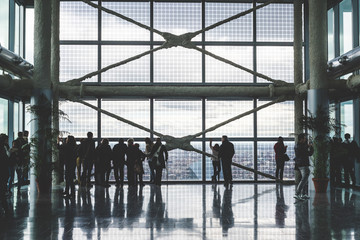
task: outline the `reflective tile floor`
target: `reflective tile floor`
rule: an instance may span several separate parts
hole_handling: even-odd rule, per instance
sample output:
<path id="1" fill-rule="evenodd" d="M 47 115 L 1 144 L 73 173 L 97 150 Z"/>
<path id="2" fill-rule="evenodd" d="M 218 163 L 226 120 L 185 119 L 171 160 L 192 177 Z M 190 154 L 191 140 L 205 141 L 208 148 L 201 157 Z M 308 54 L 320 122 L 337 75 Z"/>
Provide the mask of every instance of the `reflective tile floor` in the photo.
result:
<path id="1" fill-rule="evenodd" d="M 39 196 L 29 187 L 23 187 L 20 193 L 15 192 L 12 197 L 8 198 L 10 206 L 13 210 L 9 216 L 0 215 L 0 239 L 132 239 L 182 239 L 277 239 L 360 239 L 360 198 L 359 193 L 351 189 L 333 189 L 326 194 L 315 194 L 310 192 L 311 200 L 294 203 L 294 185 L 289 186 L 278 184 L 234 184 L 233 190 L 227 190 L 221 185 L 192 185 L 164 185 L 160 187 L 148 185 L 142 188 L 130 188 L 126 185 L 122 191 L 112 186 L 108 189 L 101 187 L 94 187 L 87 191 L 83 189 L 77 190 L 75 199 L 71 200 L 63 199 L 61 193 L 63 189 L 59 187 L 53 190 L 51 194 L 46 196 Z"/>

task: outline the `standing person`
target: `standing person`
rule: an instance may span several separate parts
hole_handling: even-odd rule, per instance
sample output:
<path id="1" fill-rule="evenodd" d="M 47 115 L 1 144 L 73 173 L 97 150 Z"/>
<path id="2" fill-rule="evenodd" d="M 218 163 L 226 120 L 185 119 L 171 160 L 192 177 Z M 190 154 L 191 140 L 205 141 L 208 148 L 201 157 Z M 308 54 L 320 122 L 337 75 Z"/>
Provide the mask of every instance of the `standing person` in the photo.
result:
<path id="1" fill-rule="evenodd" d="M 139 182 L 139 186 L 142 187 L 144 186 L 143 181 L 143 173 L 144 175 L 143 162 L 146 156 L 139 148 L 139 144 L 137 143 L 135 144 L 134 144 L 137 150 L 137 154 L 135 163 L 134 167 L 135 177 L 135 184 L 136 186 Z"/>
<path id="2" fill-rule="evenodd" d="M 65 175 L 65 179 L 66 185 L 64 193 L 64 197 L 74 198 L 75 196 L 75 186 L 74 182 L 75 174 L 76 163 L 77 153 L 77 145 L 74 136 L 69 135 L 66 140 L 65 144 L 62 145 L 63 155 L 64 153 Z"/>
<path id="3" fill-rule="evenodd" d="M 282 180 L 283 180 L 283 173 L 284 169 L 285 159 L 284 157 L 287 149 L 287 146 L 284 145 L 283 139 L 280 135 L 277 142 L 274 146 L 275 155 L 276 165 L 276 178 Z"/>
<path id="4" fill-rule="evenodd" d="M 154 183 L 155 181 L 155 167 L 151 157 L 150 156 L 151 151 L 154 144 L 149 137 L 145 138 L 146 147 L 145 149 L 145 153 L 147 157 L 150 173 L 150 183 Z"/>
<path id="5" fill-rule="evenodd" d="M 128 182 L 129 186 L 135 186 L 135 175 L 134 168 L 136 160 L 138 154 L 138 150 L 134 145 L 134 139 L 131 138 L 127 140 L 128 144 L 126 154 L 127 158 L 126 162 L 127 168 L 127 172 Z"/>
<path id="6" fill-rule="evenodd" d="M 91 174 L 93 167 L 94 160 L 96 156 L 95 153 L 95 143 L 93 139 L 93 135 L 92 131 L 87 133 L 87 138 L 81 143 L 79 151 L 79 156 L 83 163 L 82 181 L 82 185 L 87 185 L 85 186 L 91 188 L 92 186 L 90 182 L 91 178 Z"/>
<path id="7" fill-rule="evenodd" d="M 220 147 L 219 144 L 214 144 L 216 145 L 212 146 L 212 139 L 210 139 L 210 143 L 209 144 L 212 151 L 212 153 L 213 157 L 211 157 L 212 161 L 213 168 L 213 172 L 212 181 L 215 182 L 220 180 L 220 174 L 221 168 L 219 156 L 219 151 Z"/>
<path id="8" fill-rule="evenodd" d="M 299 184 L 298 184 L 294 198 L 298 199 L 299 200 L 304 200 L 309 198 L 306 194 L 306 187 L 310 173 L 309 165 L 310 167 L 309 156 L 311 156 L 312 155 L 314 150 L 312 144 L 308 144 L 306 134 L 302 133 L 298 135 L 298 141 L 296 145 L 295 146 L 295 163 L 299 170 L 301 174 L 301 179 Z"/>
<path id="9" fill-rule="evenodd" d="M 113 148 L 113 160 L 114 174 L 116 182 L 116 186 L 121 188 L 123 187 L 124 177 L 124 171 L 125 157 L 127 149 L 127 147 L 125 143 L 123 138 L 120 138 L 118 144 L 116 144 Z M 120 176 L 119 174 L 120 172 Z"/>
<path id="10" fill-rule="evenodd" d="M 95 168 L 96 168 L 95 173 L 97 176 L 97 184 L 102 185 L 105 187 L 110 187 L 109 182 L 109 178 L 111 170 L 112 151 L 108 139 L 103 139 L 96 149 L 97 159 L 96 157 L 97 161 Z"/>
<path id="11" fill-rule="evenodd" d="M 353 140 L 354 141 L 350 141 L 350 137 L 351 137 L 349 133 L 347 133 L 343 136 L 345 137 L 344 144 L 344 148 L 347 150 L 345 156 L 343 160 L 344 170 L 344 174 L 345 186 L 349 186 L 350 185 L 349 176 L 351 177 L 352 185 L 354 186 L 356 185 L 355 172 L 355 161 L 358 151 L 358 147 L 357 143 Z"/>
<path id="12" fill-rule="evenodd" d="M 21 160 L 21 155 L 20 157 L 21 151 L 17 141 L 13 141 L 12 146 L 11 150 L 10 148 L 9 166 L 9 174 L 8 189 L 9 195 L 12 195 L 12 188 L 14 179 L 15 171 L 16 167 L 17 169 L 17 165 Z"/>
<path id="13" fill-rule="evenodd" d="M 343 156 L 346 155 L 345 152 L 346 151 L 342 143 L 342 139 L 334 136 L 330 142 L 330 183 L 335 186 L 339 186 L 341 184 L 342 180 L 341 174 L 342 168 L 342 166 L 341 161 Z"/>
<path id="14" fill-rule="evenodd" d="M 0 137 L 0 201 L 1 205 L 5 212 L 7 214 L 9 210 L 8 204 L 6 198 L 6 194 L 7 184 L 9 176 L 9 168 L 8 170 L 9 164 L 9 156 L 8 156 L 6 147 L 8 140 L 8 136 L 5 134 L 1 134 Z"/>
<path id="15" fill-rule="evenodd" d="M 26 166 L 24 154 L 23 147 L 26 143 L 23 137 L 23 132 L 18 132 L 18 136 L 15 141 L 16 141 L 20 151 L 21 152 L 19 156 L 20 156 L 20 160 L 17 165 L 16 170 L 18 182 L 17 184 L 18 186 L 18 191 L 20 191 L 21 187 L 21 186 L 25 185 L 24 180 L 24 173 L 26 172 L 25 168 Z"/>
<path id="16" fill-rule="evenodd" d="M 221 141 L 222 139 L 222 143 L 219 149 L 219 156 L 221 160 L 222 164 L 224 179 L 224 185 L 227 189 L 230 186 L 228 185 L 232 186 L 232 174 L 231 167 L 232 159 L 235 153 L 234 146 L 228 139 L 227 135 L 223 135 Z"/>
<path id="17" fill-rule="evenodd" d="M 166 163 L 168 159 L 168 153 L 165 146 L 162 144 L 161 139 L 162 138 L 158 138 L 157 137 L 156 142 L 151 151 L 150 156 L 152 159 L 153 163 L 155 167 L 155 184 L 159 186 L 161 186 L 162 172 L 166 165 Z"/>

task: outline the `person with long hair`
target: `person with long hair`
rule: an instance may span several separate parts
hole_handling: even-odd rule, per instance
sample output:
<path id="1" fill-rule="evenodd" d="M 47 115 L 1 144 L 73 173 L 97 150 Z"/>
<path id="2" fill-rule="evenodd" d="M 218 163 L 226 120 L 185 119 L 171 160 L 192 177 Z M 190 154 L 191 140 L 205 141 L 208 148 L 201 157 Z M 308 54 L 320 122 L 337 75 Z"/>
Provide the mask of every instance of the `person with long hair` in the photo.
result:
<path id="1" fill-rule="evenodd" d="M 277 142 L 274 146 L 275 155 L 276 167 L 276 178 L 282 180 L 283 180 L 283 174 L 285 162 L 285 158 L 284 157 L 287 150 L 287 146 L 284 145 L 283 139 L 280 135 Z"/>

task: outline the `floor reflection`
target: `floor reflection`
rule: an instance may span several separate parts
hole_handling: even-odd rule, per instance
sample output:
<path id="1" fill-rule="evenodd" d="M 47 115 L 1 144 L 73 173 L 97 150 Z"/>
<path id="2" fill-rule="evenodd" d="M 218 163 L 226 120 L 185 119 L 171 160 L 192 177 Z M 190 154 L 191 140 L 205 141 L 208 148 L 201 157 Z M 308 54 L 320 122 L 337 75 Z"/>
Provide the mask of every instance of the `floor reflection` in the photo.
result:
<path id="1" fill-rule="evenodd" d="M 235 184 L 232 189 L 226 189 L 221 185 L 200 185 L 165 185 L 161 187 L 150 185 L 143 187 L 105 188 L 97 186 L 89 190 L 85 189 L 77 189 L 75 199 L 65 199 L 61 197 L 62 188 L 58 187 L 49 195 L 42 196 L 32 192 L 31 188 L 24 188 L 19 192 L 8 198 L 6 203 L 10 210 L 7 214 L 0 213 L 0 239 L 162 239 L 311 239 L 360 239 L 360 209 L 359 192 L 352 189 L 345 189 L 339 188 L 333 189 L 327 194 L 320 195 L 310 192 L 311 199 L 307 201 L 295 202 L 293 198 L 295 187 L 278 184 Z"/>

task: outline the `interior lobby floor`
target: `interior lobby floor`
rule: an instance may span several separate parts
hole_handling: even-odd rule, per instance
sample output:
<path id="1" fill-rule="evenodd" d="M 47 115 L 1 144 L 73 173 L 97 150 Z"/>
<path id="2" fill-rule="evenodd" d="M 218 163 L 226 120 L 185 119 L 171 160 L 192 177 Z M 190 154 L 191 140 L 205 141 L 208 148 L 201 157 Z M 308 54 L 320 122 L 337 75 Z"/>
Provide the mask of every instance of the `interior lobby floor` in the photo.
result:
<path id="1" fill-rule="evenodd" d="M 271 184 L 240 184 L 234 184 L 232 190 L 226 190 L 223 185 L 200 184 L 164 185 L 160 187 L 147 185 L 142 188 L 130 188 L 125 184 L 123 191 L 113 185 L 109 188 L 95 186 L 88 191 L 84 189 L 77 189 L 75 198 L 71 200 L 62 198 L 63 188 L 57 187 L 48 195 L 37 195 L 36 191 L 32 191 L 33 187 L 23 187 L 20 193 L 15 192 L 8 200 L 12 210 L 9 215 L 0 214 L 0 239 L 137 239 L 249 239 L 360 239 L 360 199 L 359 192 L 351 189 L 337 188 L 333 189 L 326 194 L 317 194 L 310 192 L 311 197 L 308 201 L 295 202 L 294 196 L 294 185 Z"/>

